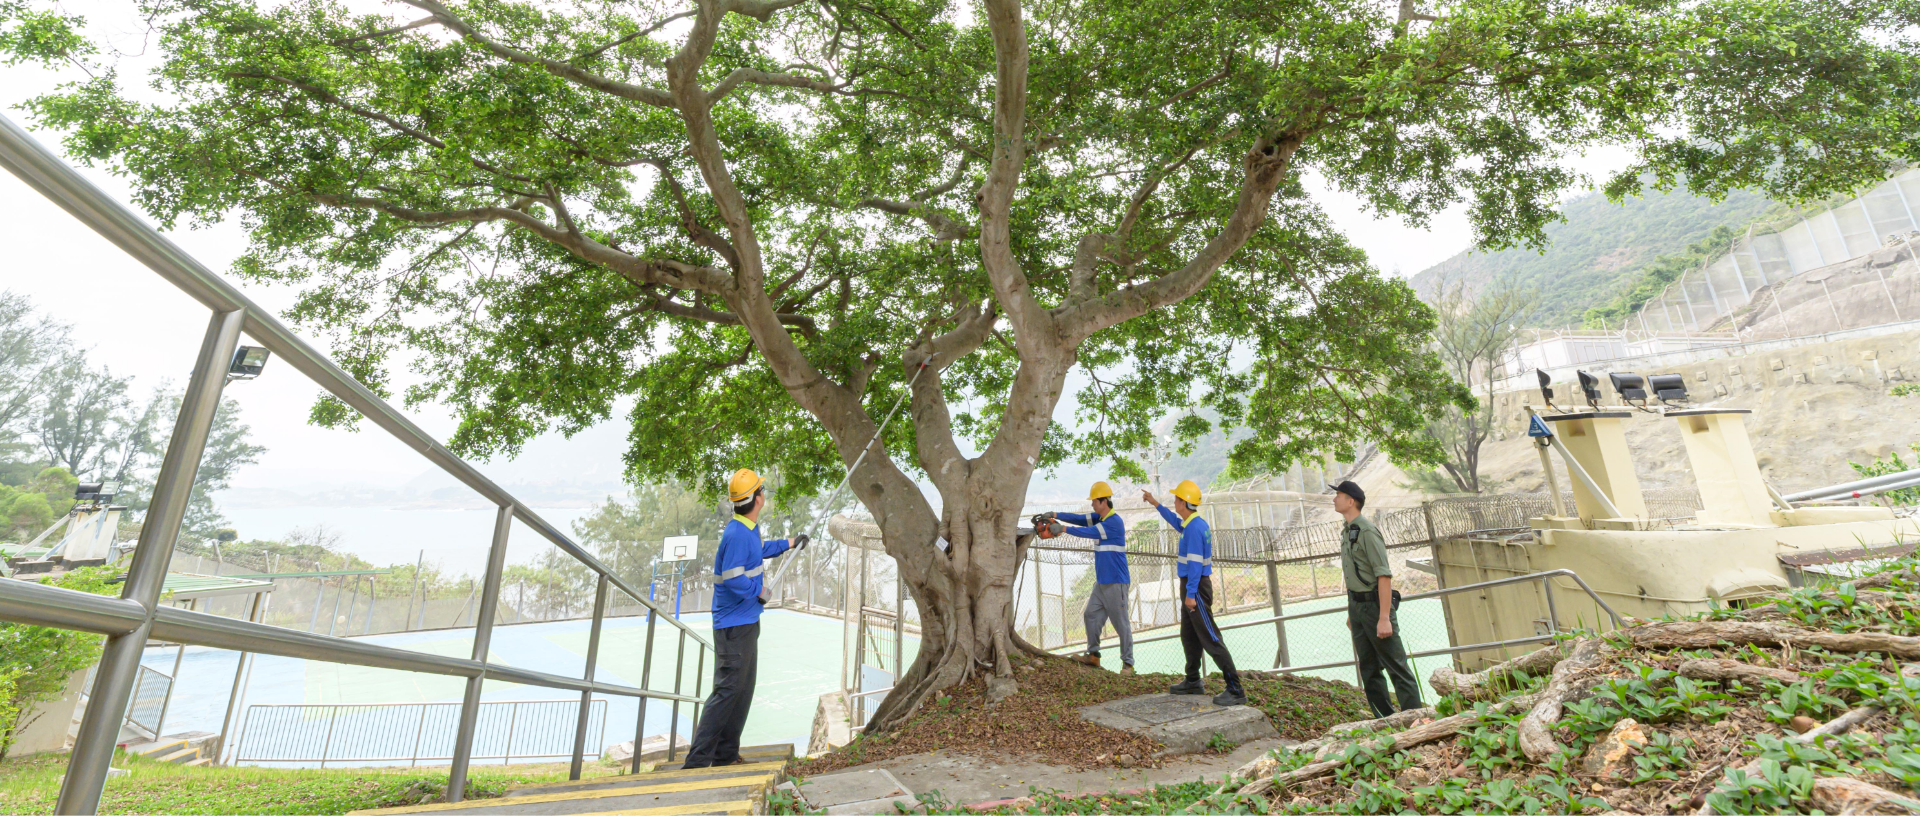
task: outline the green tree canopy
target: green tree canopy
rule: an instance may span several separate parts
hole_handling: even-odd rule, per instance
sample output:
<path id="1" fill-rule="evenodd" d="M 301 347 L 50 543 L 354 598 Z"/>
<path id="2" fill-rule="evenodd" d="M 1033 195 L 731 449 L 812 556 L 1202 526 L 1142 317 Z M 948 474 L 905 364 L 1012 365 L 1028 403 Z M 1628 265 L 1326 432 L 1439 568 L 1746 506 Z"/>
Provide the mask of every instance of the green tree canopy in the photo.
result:
<path id="1" fill-rule="evenodd" d="M 874 721 L 874 730 L 985 665 L 1009 685 L 1016 516 L 1033 469 L 1069 456 L 1126 458 L 1165 413 L 1204 405 L 1224 424 L 1248 426 L 1234 461 L 1273 467 L 1368 436 L 1401 462 L 1436 461 L 1427 418 L 1471 400 L 1425 349 L 1434 319 L 1401 282 L 1383 280 L 1328 222 L 1300 181 L 1311 170 L 1381 213 L 1414 222 L 1463 201 L 1481 246 L 1537 243 L 1560 195 L 1581 180 L 1563 159 L 1591 145 L 1625 145 L 1637 159 L 1607 189 L 1626 196 L 1648 178 L 1712 195 L 1749 187 L 1786 201 L 1866 184 L 1917 152 L 1913 5 L 1902 0 L 1452 0 L 1425 10 L 1349 0 L 978 0 L 403 1 L 407 15 L 363 14 L 326 0 L 151 0 L 165 62 L 155 79 L 164 103 L 135 102 L 108 69 L 31 104 L 41 124 L 66 130 L 68 151 L 128 175 L 140 204 L 166 224 L 241 217 L 254 242 L 238 272 L 302 289 L 291 317 L 330 336 L 352 372 L 380 386 L 395 348 L 418 350 L 425 381 L 407 397 L 449 403 L 462 420 L 452 444 L 465 453 L 511 451 L 537 432 L 584 428 L 632 397 L 629 475 L 713 486 L 733 467 L 777 465 L 794 489 L 814 493 L 860 457 L 892 397 L 911 379 L 912 407 L 853 472 L 853 494 L 872 511 L 934 635 Z M 17 6 L 2 41 L 23 58 L 93 60 L 71 17 Z M 1071 369 L 1092 377 L 1080 434 L 1050 422 Z M 1191 440 L 1209 429 L 1193 415 L 1178 430 Z M 933 485 L 939 510 L 920 494 L 915 474 Z"/>

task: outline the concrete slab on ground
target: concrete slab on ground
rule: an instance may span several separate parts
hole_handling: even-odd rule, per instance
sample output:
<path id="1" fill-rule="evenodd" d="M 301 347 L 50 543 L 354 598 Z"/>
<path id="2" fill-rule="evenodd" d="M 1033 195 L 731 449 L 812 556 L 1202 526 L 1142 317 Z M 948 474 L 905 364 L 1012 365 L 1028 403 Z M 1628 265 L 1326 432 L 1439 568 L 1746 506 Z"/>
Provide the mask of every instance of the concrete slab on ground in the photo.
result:
<path id="1" fill-rule="evenodd" d="M 886 769 L 907 788 L 920 794 L 936 792 L 949 803 L 966 804 L 1025 796 L 1033 789 L 1072 795 L 1109 792 L 1199 780 L 1224 781 L 1226 775 L 1276 747 L 1295 742 L 1276 738 L 1247 743 L 1226 754 L 1199 754 L 1168 759 L 1162 768 L 1111 768 L 1077 769 L 1018 759 L 987 759 L 943 750 L 893 758 L 845 770 Z"/>
<path id="2" fill-rule="evenodd" d="M 1092 723 L 1146 736 L 1165 745 L 1164 757 L 1200 752 L 1218 734 L 1236 744 L 1277 737 L 1278 733 L 1264 713 L 1248 706 L 1216 707 L 1207 695 L 1177 695 L 1158 693 L 1125 698 L 1078 709 L 1082 718 Z"/>
<path id="3" fill-rule="evenodd" d="M 896 812 L 895 802 L 912 808 L 918 800 L 911 791 L 886 769 L 864 768 L 809 777 L 799 791 L 808 804 L 831 815 L 890 813 Z"/>

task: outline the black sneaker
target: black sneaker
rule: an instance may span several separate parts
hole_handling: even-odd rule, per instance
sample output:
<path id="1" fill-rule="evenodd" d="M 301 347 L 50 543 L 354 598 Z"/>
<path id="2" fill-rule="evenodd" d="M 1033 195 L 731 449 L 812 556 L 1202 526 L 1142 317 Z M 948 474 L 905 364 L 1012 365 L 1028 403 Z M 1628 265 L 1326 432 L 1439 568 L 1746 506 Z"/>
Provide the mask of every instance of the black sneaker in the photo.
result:
<path id="1" fill-rule="evenodd" d="M 1204 694 L 1204 683 L 1198 679 L 1188 679 L 1171 687 L 1168 693 L 1176 695 L 1197 695 Z"/>
<path id="2" fill-rule="evenodd" d="M 1229 688 L 1213 698 L 1213 703 L 1218 706 L 1229 707 L 1247 704 L 1247 697 L 1242 689 Z"/>

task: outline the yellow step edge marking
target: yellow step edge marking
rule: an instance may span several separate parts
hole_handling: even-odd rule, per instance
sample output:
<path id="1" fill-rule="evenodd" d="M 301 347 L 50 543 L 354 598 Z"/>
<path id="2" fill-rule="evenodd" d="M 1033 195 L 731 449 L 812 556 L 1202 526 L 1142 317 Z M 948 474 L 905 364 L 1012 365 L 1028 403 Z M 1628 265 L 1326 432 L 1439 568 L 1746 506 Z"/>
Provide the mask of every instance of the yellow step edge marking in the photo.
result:
<path id="1" fill-rule="evenodd" d="M 742 765 L 718 766 L 705 768 L 687 769 L 598 777 L 587 779 L 542 784 L 533 787 L 537 789 L 578 786 L 616 782 L 627 782 L 646 779 L 668 779 L 710 775 L 714 773 L 729 773 L 774 772 L 782 769 L 785 762 L 765 762 Z"/>
<path id="2" fill-rule="evenodd" d="M 724 814 L 724 816 L 750 816 L 754 808 L 754 803 L 751 799 L 737 801 L 679 805 L 629 810 L 601 811 L 567 815 L 571 816 L 690 816 L 694 814 Z"/>
<path id="3" fill-rule="evenodd" d="M 406 807 L 353 811 L 349 816 L 378 816 L 386 814 L 416 813 L 484 808 L 507 808 L 509 813 L 514 808 L 539 803 L 675 793 L 741 787 L 757 789 L 771 785 L 773 774 L 757 778 L 752 776 L 678 782 L 657 786 L 638 786 L 515 797 L 502 797 L 470 800 L 454 803 L 439 803 Z"/>

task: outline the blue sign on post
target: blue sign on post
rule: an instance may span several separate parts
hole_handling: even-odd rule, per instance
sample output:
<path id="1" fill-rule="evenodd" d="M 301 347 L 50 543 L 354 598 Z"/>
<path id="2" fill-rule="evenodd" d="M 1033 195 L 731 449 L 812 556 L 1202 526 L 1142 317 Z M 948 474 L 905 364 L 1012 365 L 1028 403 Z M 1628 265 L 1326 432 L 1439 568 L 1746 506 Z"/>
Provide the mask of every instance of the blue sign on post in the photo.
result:
<path id="1" fill-rule="evenodd" d="M 1528 436 L 1535 438 L 1551 438 L 1553 433 L 1538 415 L 1533 415 L 1530 420 L 1528 431 Z"/>

